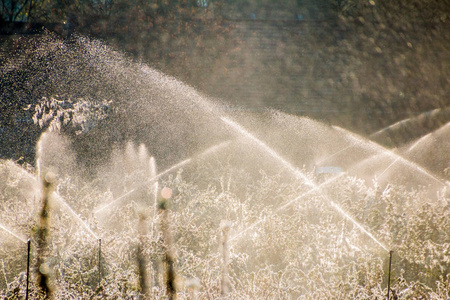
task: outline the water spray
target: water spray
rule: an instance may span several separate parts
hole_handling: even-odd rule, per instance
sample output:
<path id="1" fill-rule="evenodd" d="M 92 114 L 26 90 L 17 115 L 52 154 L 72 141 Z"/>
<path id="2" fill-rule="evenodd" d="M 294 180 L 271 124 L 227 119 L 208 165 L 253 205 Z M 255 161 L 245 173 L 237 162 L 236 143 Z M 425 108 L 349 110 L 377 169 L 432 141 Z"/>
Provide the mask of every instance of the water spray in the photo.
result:
<path id="1" fill-rule="evenodd" d="M 371 138 L 376 138 L 383 135 L 386 131 L 387 132 L 394 130 L 397 130 L 403 127 L 407 127 L 411 123 L 415 124 L 412 122 L 418 123 L 426 121 L 427 122 L 431 120 L 433 120 L 433 118 L 443 114 L 448 113 L 449 109 L 449 107 L 445 107 L 447 108 L 437 108 L 430 111 L 424 112 L 416 116 L 405 119 L 402 120 L 388 126 L 370 135 Z"/>
<path id="2" fill-rule="evenodd" d="M 443 186 L 449 186 L 449 183 L 443 180 L 432 174 L 419 165 L 384 147 L 372 141 L 363 139 L 355 135 L 355 134 L 337 126 L 333 126 L 333 128 L 344 133 L 349 137 L 357 144 L 362 144 L 364 143 L 369 145 L 395 160 L 396 159 L 401 161 L 405 165 L 414 170 L 415 170 L 429 178 L 437 182 Z"/>
<path id="3" fill-rule="evenodd" d="M 428 139 L 431 135 L 432 137 L 432 133 L 431 132 L 425 135 L 420 138 L 415 142 L 408 148 L 407 152 L 410 152 L 411 151 L 424 141 Z M 446 126 L 449 124 L 445 125 Z"/>
<path id="4" fill-rule="evenodd" d="M 193 158 L 189 158 L 178 163 L 174 165 L 162 172 L 151 178 L 146 182 L 140 185 L 124 194 L 105 205 L 94 211 L 94 215 L 104 210 L 114 204 L 134 193 L 138 189 L 143 186 L 157 181 L 161 177 L 179 168 L 192 162 L 193 160 L 212 153 L 230 144 L 230 141 L 226 141 L 216 145 L 215 145 L 207 149 Z"/>
<path id="5" fill-rule="evenodd" d="M 316 165 L 319 165 L 328 160 L 346 151 L 347 150 L 352 148 L 356 146 L 354 145 L 349 145 L 351 146 L 347 146 L 335 152 L 328 156 L 317 161 L 316 160 Z"/>
<path id="6" fill-rule="evenodd" d="M 28 243 L 27 242 L 23 237 L 21 237 L 10 230 L 4 226 L 5 225 L 0 224 L 0 229 L 2 229 L 6 232 L 20 241 L 24 243 Z"/>
<path id="7" fill-rule="evenodd" d="M 69 205 L 62 196 L 60 196 L 57 192 L 53 192 L 53 195 L 55 199 L 59 201 L 59 203 L 63 205 L 66 210 L 85 228 L 87 232 L 89 232 L 94 238 L 99 239 L 99 238 L 91 229 L 81 218 Z M 25 239 L 21 238 L 5 228 L 0 224 L 0 228 L 1 228 L 7 231 L 14 236 L 19 239 L 26 243 Z M 53 176 L 55 175 L 50 175 Z"/>
<path id="8" fill-rule="evenodd" d="M 408 152 L 413 150 L 415 148 L 421 143 L 425 141 L 431 137 L 441 134 L 441 132 L 445 130 L 450 126 L 450 122 L 447 122 L 447 123 L 438 129 L 425 135 L 416 141 L 408 150 Z"/>
<path id="9" fill-rule="evenodd" d="M 340 174 L 329 179 L 325 181 L 316 187 L 311 189 L 295 198 L 287 202 L 275 210 L 275 213 L 280 211 L 284 209 L 292 204 L 297 202 L 307 196 L 312 194 L 317 191 L 321 188 L 333 182 L 345 174 L 346 173 L 340 173 Z M 230 241 L 236 240 L 238 238 L 243 234 L 249 230 L 264 222 L 265 222 L 266 218 L 263 218 L 253 223 L 252 225 L 248 226 L 230 239 Z"/>
<path id="10" fill-rule="evenodd" d="M 66 209 L 86 230 L 89 233 L 96 239 L 98 240 L 99 238 L 91 229 L 81 218 L 67 203 L 62 197 L 55 193 L 55 197 Z"/>
<path id="11" fill-rule="evenodd" d="M 267 153 L 277 160 L 290 171 L 291 171 L 296 178 L 301 180 L 309 186 L 312 187 L 312 190 L 320 190 L 320 186 L 317 185 L 305 175 L 294 166 L 282 157 L 271 148 L 252 134 L 245 129 L 240 125 L 226 117 L 221 116 L 221 120 L 239 133 L 246 137 L 257 144 L 259 146 Z M 365 229 L 357 222 L 345 212 L 336 204 L 332 201 L 324 194 L 322 192 L 322 197 L 327 200 L 330 205 L 334 208 L 341 214 L 348 219 L 353 223 L 362 231 L 366 234 L 386 251 L 389 252 L 389 250 L 382 244 L 369 232 Z"/>
<path id="12" fill-rule="evenodd" d="M 96 214 L 106 209 L 107 208 L 123 199 L 137 191 L 138 189 L 144 185 L 155 182 L 156 181 L 161 177 L 166 174 L 183 166 L 191 162 L 191 159 L 187 159 L 169 168 L 157 175 L 151 178 L 145 183 L 140 185 L 117 198 L 113 200 L 104 206 L 103 206 L 95 211 L 94 210 L 94 214 Z"/>
<path id="13" fill-rule="evenodd" d="M 368 231 L 360 224 L 355 220 L 340 207 L 335 203 L 332 201 L 331 200 L 331 205 L 346 218 L 352 222 L 355 225 L 363 232 L 367 235 L 374 241 L 382 248 L 386 251 L 389 252 L 389 250 L 380 242 Z"/>
<path id="14" fill-rule="evenodd" d="M 419 139 L 412 145 L 408 148 L 407 152 L 410 152 L 421 143 L 429 138 L 434 133 L 429 133 Z M 398 156 L 379 176 L 379 177 L 383 176 L 385 172 L 389 169 L 401 159 L 404 157 Z M 433 175 L 428 173 L 424 168 L 423 171 L 428 175 L 426 176 L 431 176 L 432 179 L 437 181 L 445 186 L 446 185 L 448 185 L 448 182 L 446 183 L 442 180 Z M 439 129 L 437 131 L 441 130 L 445 128 L 450 125 L 450 122 L 445 125 Z M 416 167 L 422 172 L 422 168 L 419 166 Z"/>
<path id="15" fill-rule="evenodd" d="M 386 167 L 379 175 L 376 176 L 379 178 L 380 178 L 394 165 L 398 162 L 400 158 L 396 158 L 393 162 Z"/>
<path id="16" fill-rule="evenodd" d="M 315 187 L 315 185 L 312 181 L 289 162 L 282 157 L 275 151 L 267 145 L 245 129 L 242 126 L 226 117 L 223 116 L 219 118 L 225 123 L 244 136 L 254 142 L 260 147 L 267 153 L 280 162 L 285 167 L 294 174 L 297 178 L 302 180 L 303 182 L 312 187 Z"/>

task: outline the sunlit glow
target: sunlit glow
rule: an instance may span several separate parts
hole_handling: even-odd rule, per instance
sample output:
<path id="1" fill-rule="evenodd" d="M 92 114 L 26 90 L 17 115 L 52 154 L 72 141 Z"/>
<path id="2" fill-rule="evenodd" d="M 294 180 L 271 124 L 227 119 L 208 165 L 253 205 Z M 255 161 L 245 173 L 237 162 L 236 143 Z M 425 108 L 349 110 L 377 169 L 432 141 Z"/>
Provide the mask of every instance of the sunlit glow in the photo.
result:
<path id="1" fill-rule="evenodd" d="M 157 190 L 157 181 L 159 178 L 192 162 L 193 158 L 189 158 L 184 160 L 177 164 L 176 164 L 155 176 L 149 179 L 148 181 L 129 191 L 105 205 L 101 207 L 94 211 L 94 215 L 102 211 L 132 194 L 141 187 L 145 185 L 152 184 L 153 182 L 155 191 Z M 227 141 L 211 147 L 207 149 L 194 158 L 199 158 L 205 155 L 208 155 L 221 149 L 229 145 L 231 141 Z M 155 168 L 156 170 L 156 163 Z"/>
<path id="2" fill-rule="evenodd" d="M 339 206 L 335 203 L 332 201 L 331 200 L 331 205 L 338 211 L 347 219 L 349 220 L 374 241 L 381 247 L 386 251 L 389 252 L 389 250 L 380 242 L 368 231 L 360 224 L 355 220 Z"/>
<path id="3" fill-rule="evenodd" d="M 365 144 L 369 145 L 375 149 L 373 150 L 377 150 L 395 160 L 396 159 L 403 163 L 406 166 L 435 181 L 443 186 L 447 186 L 448 184 L 434 175 L 429 172 L 422 167 L 415 163 L 408 160 L 388 149 L 383 147 L 380 145 L 368 140 L 364 140 L 361 138 L 359 138 L 352 133 L 348 131 L 337 126 L 332 126 L 337 130 L 346 133 L 349 138 L 357 144 Z"/>
<path id="4" fill-rule="evenodd" d="M 222 116 L 221 120 L 243 135 L 249 139 L 254 142 L 266 152 L 278 161 L 298 178 L 302 180 L 306 184 L 312 187 L 316 186 L 310 179 L 299 170 L 281 156 L 275 151 L 241 126 L 235 122 L 226 117 Z"/>
<path id="5" fill-rule="evenodd" d="M 282 164 L 289 170 L 299 179 L 303 180 L 308 185 L 312 187 L 311 192 L 316 190 L 320 191 L 320 187 L 310 180 L 302 173 L 278 154 L 272 149 L 238 124 L 225 117 L 221 117 L 221 120 L 231 126 L 240 133 L 251 140 L 258 144 L 262 149 L 268 153 Z M 330 204 L 341 214 L 347 218 L 351 217 L 341 209 L 323 193 L 321 191 L 321 196 Z M 386 249 L 376 238 L 360 225 L 353 219 L 350 220 L 356 224 L 359 228 L 384 249 Z M 291 201 L 297 201 L 304 196 L 300 196 L 300 198 Z M 256 222 L 259 224 L 261 221 Z M 255 223 L 252 227 L 256 226 Z"/>

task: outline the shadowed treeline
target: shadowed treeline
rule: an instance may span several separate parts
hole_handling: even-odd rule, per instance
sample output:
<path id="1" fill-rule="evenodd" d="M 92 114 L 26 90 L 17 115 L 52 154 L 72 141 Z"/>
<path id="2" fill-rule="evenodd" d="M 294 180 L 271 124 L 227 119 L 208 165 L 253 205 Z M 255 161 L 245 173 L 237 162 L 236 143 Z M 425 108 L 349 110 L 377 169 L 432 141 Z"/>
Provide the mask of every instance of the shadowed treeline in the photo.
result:
<path id="1" fill-rule="evenodd" d="M 1 106 L 2 156 L 18 158 L 34 153 L 27 140 L 36 138 L 39 133 L 23 108 L 31 103 L 63 93 L 91 97 L 108 101 L 121 96 L 121 92 L 114 88 L 106 92 L 102 84 L 110 85 L 105 72 L 89 65 L 89 56 L 82 52 L 74 54 L 78 46 L 63 41 L 72 41 L 71 34 L 87 35 L 102 40 L 105 44 L 124 51 L 136 61 L 141 61 L 194 87 L 201 92 L 235 105 L 240 109 L 259 112 L 268 107 L 298 115 L 311 117 L 361 133 L 367 136 L 403 120 L 413 121 L 390 129 L 377 141 L 389 146 L 399 146 L 440 127 L 450 120 L 448 113 L 450 58 L 449 1 L 336 1 L 234 1 L 147 1 L 130 5 L 125 1 L 105 2 L 103 6 L 90 6 L 80 3 L 68 5 L 38 2 L 26 15 L 18 15 L 15 21 L 61 23 L 63 28 L 53 26 L 63 37 L 50 52 L 40 51 L 42 35 L 12 36 L 1 36 L 2 96 Z M 58 59 L 59 54 L 67 62 L 76 61 L 74 68 L 64 67 L 57 77 L 65 80 L 64 93 L 52 72 L 59 67 L 51 62 Z M 439 119 L 426 119 L 419 117 L 433 110 L 440 110 Z"/>

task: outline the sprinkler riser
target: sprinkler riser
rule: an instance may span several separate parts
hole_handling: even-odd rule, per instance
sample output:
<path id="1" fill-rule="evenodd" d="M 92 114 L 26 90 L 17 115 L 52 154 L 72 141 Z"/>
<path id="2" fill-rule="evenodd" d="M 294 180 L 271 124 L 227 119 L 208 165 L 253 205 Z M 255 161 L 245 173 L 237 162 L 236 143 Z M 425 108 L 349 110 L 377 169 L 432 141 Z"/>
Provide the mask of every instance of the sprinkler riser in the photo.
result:
<path id="1" fill-rule="evenodd" d="M 32 240 L 28 239 L 27 244 L 27 267 L 26 274 L 27 278 L 26 285 L 26 300 L 28 300 L 29 292 L 29 286 L 30 268 L 30 261 L 31 245 L 31 241 Z"/>
<path id="2" fill-rule="evenodd" d="M 389 263 L 388 280 L 388 284 L 387 299 L 389 300 L 390 294 L 390 288 L 391 272 L 391 268 L 392 256 L 393 252 L 392 249 L 389 253 Z"/>

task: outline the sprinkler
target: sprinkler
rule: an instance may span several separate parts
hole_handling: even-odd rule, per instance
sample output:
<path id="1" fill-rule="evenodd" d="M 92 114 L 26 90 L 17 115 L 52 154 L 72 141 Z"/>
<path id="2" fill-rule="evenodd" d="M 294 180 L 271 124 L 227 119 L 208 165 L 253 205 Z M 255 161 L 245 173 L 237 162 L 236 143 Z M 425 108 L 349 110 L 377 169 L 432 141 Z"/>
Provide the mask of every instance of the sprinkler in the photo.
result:
<path id="1" fill-rule="evenodd" d="M 391 268 L 392 256 L 393 252 L 392 249 L 389 253 L 389 265 L 388 278 L 388 282 L 387 299 L 389 300 L 390 294 L 390 282 L 391 272 Z"/>

